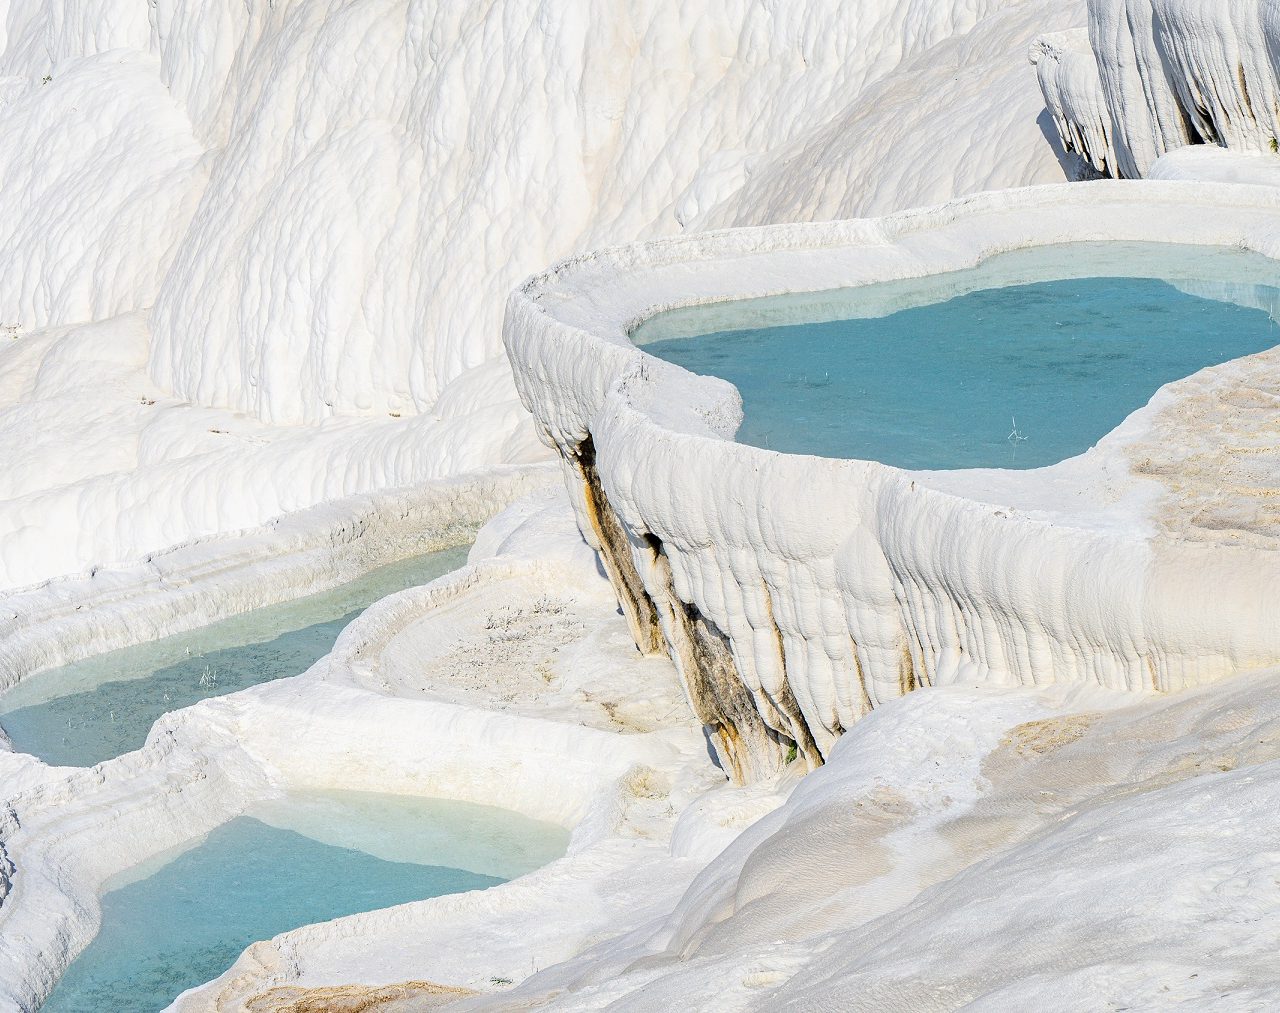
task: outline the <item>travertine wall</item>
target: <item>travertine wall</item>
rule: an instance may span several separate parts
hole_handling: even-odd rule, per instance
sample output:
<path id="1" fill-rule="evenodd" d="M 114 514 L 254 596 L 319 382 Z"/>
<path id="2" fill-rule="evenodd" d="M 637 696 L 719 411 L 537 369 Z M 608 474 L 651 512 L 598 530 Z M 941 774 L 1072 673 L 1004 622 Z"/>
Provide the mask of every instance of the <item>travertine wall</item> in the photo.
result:
<path id="1" fill-rule="evenodd" d="M 792 749 L 818 765 L 841 732 L 871 709 L 920 685 L 1079 683 L 1126 691 L 1174 691 L 1280 659 L 1280 552 L 1270 542 L 1236 545 L 1183 538 L 1154 518 L 1177 510 L 1179 455 L 1156 439 L 1162 414 L 1178 409 L 1179 383 L 1170 386 L 1091 452 L 1052 468 L 1029 472 L 909 473 L 875 463 L 779 454 L 731 442 L 740 416 L 738 393 L 723 381 L 689 374 L 632 346 L 625 335 L 634 321 L 667 306 L 910 277 L 968 267 L 997 252 L 1085 239 L 1233 245 L 1280 253 L 1280 195 L 1246 188 L 1185 184 L 1103 182 L 989 194 L 886 219 L 736 231 L 604 251 L 560 265 L 526 284 L 509 301 L 505 338 L 521 393 L 547 443 L 559 450 L 585 535 L 601 548 L 643 650 L 667 649 L 680 668 L 691 700 L 731 771 L 746 781 L 773 770 Z M 1201 455 L 1217 452 L 1213 425 L 1190 430 Z M 1265 361 L 1250 374 L 1251 383 L 1280 385 L 1280 371 Z M 1237 362 L 1199 373 L 1231 381 Z M 1273 426 L 1273 415 L 1259 409 L 1254 427 Z M 1062 272 L 1087 270 L 1063 257 Z"/>
<path id="2" fill-rule="evenodd" d="M 1190 144 L 1207 143 L 1251 151 L 1274 151 L 1280 137 L 1280 3 L 1275 0 L 1089 0 L 1089 33 L 1063 33 L 1038 39 L 1032 50 L 1046 102 L 1068 147 L 1084 156 L 1099 171 L 1119 178 L 1146 177 L 1156 159 L 1169 151 Z"/>

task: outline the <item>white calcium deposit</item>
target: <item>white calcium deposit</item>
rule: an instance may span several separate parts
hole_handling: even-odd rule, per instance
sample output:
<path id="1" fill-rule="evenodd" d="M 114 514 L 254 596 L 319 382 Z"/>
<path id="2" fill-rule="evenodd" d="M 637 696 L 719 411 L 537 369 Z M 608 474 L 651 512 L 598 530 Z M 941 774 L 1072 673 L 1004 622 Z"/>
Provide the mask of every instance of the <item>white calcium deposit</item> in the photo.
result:
<path id="1" fill-rule="evenodd" d="M 1153 163 L 1147 175 L 1149 179 L 1178 180 L 1203 180 L 1271 186 L 1280 186 L 1280 159 L 1274 153 L 1222 148 L 1214 145 L 1193 145 L 1168 151 Z"/>
<path id="2" fill-rule="evenodd" d="M 1208 144 L 1246 151 L 1275 153 L 1280 133 L 1280 4 L 1273 0 L 1088 0 L 1088 30 L 1049 34 L 1037 41 L 1032 50 L 1044 96 L 1064 142 L 1104 174 L 1129 178 L 1147 177 L 1160 156 L 1189 144 Z"/>
<path id="3" fill-rule="evenodd" d="M 464 570 L 375 603 L 310 671 L 164 715 L 141 749 L 87 769 L 53 768 L 0 744 L 0 1011 L 31 1013 L 98 928 L 103 883 L 292 790 L 345 789 L 485 802 L 571 829 L 566 856 L 502 887 L 353 915 L 253 943 L 226 973 L 179 998 L 182 1012 L 313 1009 L 331 985 L 360 1008 L 846 1010 L 1274 1007 L 1280 788 L 1280 575 L 1273 439 L 1279 360 L 1270 352 L 1174 383 L 1086 456 L 1034 473 L 907 473 L 865 462 L 786 457 L 734 444 L 737 392 L 646 356 L 626 338 L 637 319 L 672 306 L 933 274 L 1017 248 L 1101 239 L 1236 245 L 1280 258 L 1280 190 L 1274 189 L 1280 6 L 1275 0 L 600 0 L 0 0 L 0 691 L 57 665 L 340 584 L 380 564 L 458 540 L 486 521 Z M 1183 181 L 1063 185 L 1090 172 Z M 384 1002 L 369 989 L 401 983 L 409 998 Z"/>

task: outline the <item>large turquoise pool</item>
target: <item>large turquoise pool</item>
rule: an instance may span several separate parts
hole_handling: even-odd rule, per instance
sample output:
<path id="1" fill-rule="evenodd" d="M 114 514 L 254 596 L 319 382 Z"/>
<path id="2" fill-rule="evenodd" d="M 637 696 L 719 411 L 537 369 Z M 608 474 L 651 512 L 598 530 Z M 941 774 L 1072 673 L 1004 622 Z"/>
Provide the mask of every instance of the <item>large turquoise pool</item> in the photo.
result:
<path id="1" fill-rule="evenodd" d="M 297 795 L 258 807 L 219 828 L 187 850 L 163 856 L 109 882 L 102 902 L 103 918 L 99 934 L 73 962 L 44 1005 L 44 1013 L 157 1013 L 187 989 L 219 976 L 249 944 L 303 925 L 429 897 L 487 888 L 549 863 L 564 853 L 569 836 L 563 829 L 493 808 L 462 803 L 362 793 L 333 792 Z"/>
<path id="2" fill-rule="evenodd" d="M 1079 244 L 1006 254 L 968 271 L 846 290 L 687 308 L 653 317 L 631 335 L 644 350 L 698 373 L 715 375 L 736 384 L 746 410 L 738 441 L 778 451 L 875 460 L 907 469 L 1032 468 L 1050 465 L 1084 452 L 1146 403 L 1160 387 L 1201 369 L 1280 345 L 1280 274 L 1274 261 L 1233 250 L 1141 244 Z"/>
<path id="3" fill-rule="evenodd" d="M 465 564 L 468 548 L 461 546 L 410 558 L 372 571 L 355 581 L 323 593 L 260 609 L 192 631 L 113 652 L 34 675 L 0 697 L 0 726 L 18 751 L 32 754 L 53 765 L 88 766 L 141 747 L 154 721 L 165 713 L 260 683 L 300 674 L 330 651 L 339 632 L 374 601 L 405 588 L 424 584 Z"/>

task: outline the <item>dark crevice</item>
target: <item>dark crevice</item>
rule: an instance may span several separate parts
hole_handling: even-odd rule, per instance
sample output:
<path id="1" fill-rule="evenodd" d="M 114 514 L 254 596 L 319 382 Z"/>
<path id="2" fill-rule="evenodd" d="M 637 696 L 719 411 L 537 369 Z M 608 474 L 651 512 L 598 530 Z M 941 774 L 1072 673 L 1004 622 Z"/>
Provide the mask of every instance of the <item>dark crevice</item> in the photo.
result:
<path id="1" fill-rule="evenodd" d="M 747 687 L 739 675 L 729 638 L 694 605 L 684 602 L 675 595 L 669 562 L 661 541 L 649 534 L 645 540 L 655 554 L 656 594 L 665 618 L 673 659 L 683 679 L 694 712 L 705 727 L 723 767 L 738 784 L 761 779 L 776 770 L 793 745 L 799 749 L 799 742 L 765 724 Z"/>
<path id="2" fill-rule="evenodd" d="M 857 643 L 850 637 L 850 643 L 855 669 L 857 687 L 860 693 L 863 710 L 861 716 L 865 716 L 870 713 L 873 707 L 867 686 L 866 679 Z M 833 733 L 838 737 L 843 733 L 843 729 L 837 720 Z"/>
<path id="3" fill-rule="evenodd" d="M 916 676 L 912 652 L 908 645 L 903 645 L 902 656 L 899 668 L 899 678 L 901 695 L 905 696 L 920 685 Z"/>
<path id="4" fill-rule="evenodd" d="M 645 588 L 632 556 L 630 539 L 611 506 L 600 482 L 593 439 L 589 436 L 577 449 L 574 462 L 584 484 L 584 497 L 590 521 L 600 546 L 601 559 L 627 621 L 638 649 L 646 655 L 663 653 L 665 648 L 657 611 Z"/>
<path id="5" fill-rule="evenodd" d="M 1237 70 L 1237 77 L 1241 92 L 1247 112 L 1251 119 L 1256 119 L 1243 65 L 1238 63 Z"/>
<path id="6" fill-rule="evenodd" d="M 771 627 L 782 672 L 781 689 L 774 697 L 772 702 L 786 720 L 798 748 L 811 769 L 821 766 L 824 762 L 810 728 L 795 698 L 789 682 L 784 642 L 774 615 L 772 596 L 766 583 L 763 588 L 768 618 Z"/>

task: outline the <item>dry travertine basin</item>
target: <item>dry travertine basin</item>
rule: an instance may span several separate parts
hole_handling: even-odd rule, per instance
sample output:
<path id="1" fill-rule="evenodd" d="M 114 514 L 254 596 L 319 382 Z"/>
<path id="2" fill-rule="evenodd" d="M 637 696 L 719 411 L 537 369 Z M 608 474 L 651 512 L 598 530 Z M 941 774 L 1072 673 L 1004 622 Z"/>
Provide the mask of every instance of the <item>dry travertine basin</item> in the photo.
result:
<path id="1" fill-rule="evenodd" d="M 771 772 L 794 749 L 816 765 L 844 729 L 880 703 L 925 684 L 1082 682 L 1125 691 L 1175 691 L 1280 660 L 1280 551 L 1276 551 L 1280 354 L 1274 351 L 1213 367 L 1168 386 L 1091 451 L 1040 471 L 907 472 L 872 462 L 785 455 L 731 442 L 742 414 L 734 388 L 646 355 L 626 337 L 637 321 L 672 307 L 794 292 L 812 292 L 959 270 L 1002 252 L 1081 241 L 1151 242 L 1236 247 L 1280 258 L 1280 193 L 1267 187 L 1108 181 L 990 193 L 880 219 L 740 230 L 621 247 L 567 261 L 528 281 L 509 301 L 504 337 L 522 396 L 547 443 L 559 451 L 582 529 L 601 552 L 642 651 L 669 651 L 728 768 L 740 780 Z M 1062 263 L 1059 278 L 1081 271 Z"/>

